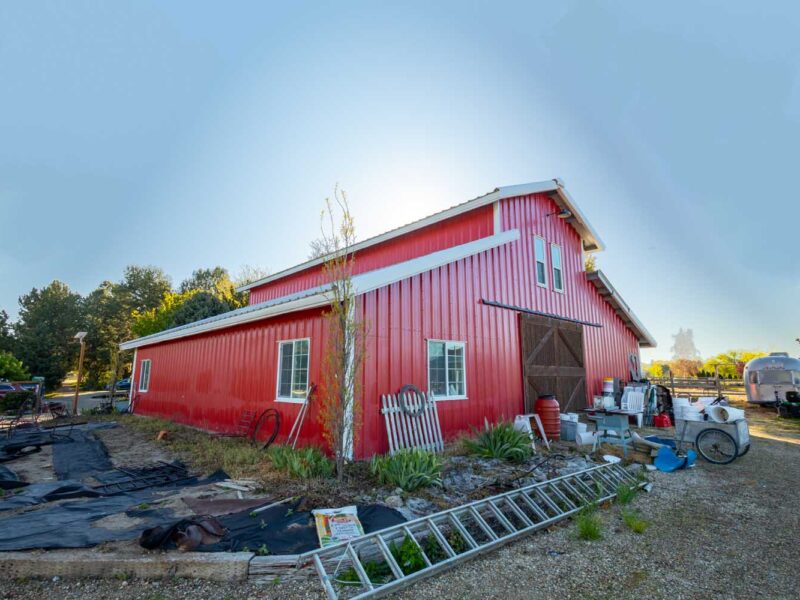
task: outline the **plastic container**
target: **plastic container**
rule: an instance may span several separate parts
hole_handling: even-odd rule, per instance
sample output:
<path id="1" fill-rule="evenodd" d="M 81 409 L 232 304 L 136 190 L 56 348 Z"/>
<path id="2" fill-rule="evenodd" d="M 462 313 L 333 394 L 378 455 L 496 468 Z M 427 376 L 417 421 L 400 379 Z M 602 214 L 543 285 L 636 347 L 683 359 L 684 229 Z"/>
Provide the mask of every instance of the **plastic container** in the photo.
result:
<path id="1" fill-rule="evenodd" d="M 559 440 L 561 431 L 560 406 L 554 395 L 543 395 L 538 397 L 534 405 L 534 412 L 539 415 L 546 435 L 551 440 Z"/>
<path id="2" fill-rule="evenodd" d="M 561 440 L 568 441 L 575 441 L 577 433 L 577 427 L 578 423 L 570 420 L 563 420 L 562 418 L 561 423 L 560 432 Z"/>
<path id="3" fill-rule="evenodd" d="M 660 414 L 653 417 L 653 426 L 660 428 L 667 428 L 672 426 L 672 423 L 668 414 L 664 413 L 665 414 Z"/>

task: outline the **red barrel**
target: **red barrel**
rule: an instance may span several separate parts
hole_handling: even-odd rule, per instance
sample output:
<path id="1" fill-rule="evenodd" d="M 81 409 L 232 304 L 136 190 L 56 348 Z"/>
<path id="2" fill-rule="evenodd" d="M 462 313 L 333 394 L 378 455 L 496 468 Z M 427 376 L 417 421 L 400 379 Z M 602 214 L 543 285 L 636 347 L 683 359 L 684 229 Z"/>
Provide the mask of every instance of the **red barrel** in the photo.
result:
<path id="1" fill-rule="evenodd" d="M 550 440 L 559 440 L 561 427 L 560 422 L 560 407 L 555 395 L 540 395 L 534 405 L 534 412 L 539 415 L 545 432 Z"/>

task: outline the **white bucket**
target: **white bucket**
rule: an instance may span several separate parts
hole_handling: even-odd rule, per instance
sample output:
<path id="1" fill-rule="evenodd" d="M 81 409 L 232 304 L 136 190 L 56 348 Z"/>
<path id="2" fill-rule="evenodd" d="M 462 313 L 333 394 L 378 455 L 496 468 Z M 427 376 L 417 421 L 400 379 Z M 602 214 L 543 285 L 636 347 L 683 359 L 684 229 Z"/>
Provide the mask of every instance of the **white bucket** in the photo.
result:
<path id="1" fill-rule="evenodd" d="M 713 405 L 715 406 L 707 406 L 705 410 L 710 419 L 718 423 L 728 423 L 743 419 L 745 414 L 743 410 L 727 406 Z"/>

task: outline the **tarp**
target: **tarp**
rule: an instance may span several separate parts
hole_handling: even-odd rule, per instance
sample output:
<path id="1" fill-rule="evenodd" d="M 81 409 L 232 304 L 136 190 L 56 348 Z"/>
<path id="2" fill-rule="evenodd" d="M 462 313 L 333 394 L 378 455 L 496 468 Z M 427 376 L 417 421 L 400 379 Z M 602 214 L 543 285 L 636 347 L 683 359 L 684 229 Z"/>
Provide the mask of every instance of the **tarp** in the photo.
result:
<path id="1" fill-rule="evenodd" d="M 69 433 L 69 438 L 58 440 L 53 449 L 53 467 L 58 478 L 62 480 L 80 480 L 114 468 L 105 445 L 90 430 L 76 428 Z"/>
<path id="2" fill-rule="evenodd" d="M 173 512 L 147 506 L 164 497 L 164 490 L 202 485 L 227 479 L 228 475 L 221 470 L 206 478 L 185 481 L 175 485 L 103 497 L 71 499 L 61 503 L 42 506 L 36 509 L 0 517 L 0 551 L 9 550 L 72 548 L 90 547 L 106 541 L 136 539 L 143 529 L 175 522 Z M 117 529 L 95 525 L 98 520 L 118 514 L 122 522 Z M 76 493 L 86 492 L 86 486 L 78 482 L 63 482 L 51 482 L 56 486 L 75 486 Z M 25 493 L 28 489 L 2 502 L 10 502 Z M 69 493 L 67 488 L 62 488 L 63 493 Z M 121 515 L 133 520 L 123 519 Z"/>
<path id="3" fill-rule="evenodd" d="M 27 483 L 20 481 L 18 475 L 10 469 L 0 464 L 0 490 L 10 490 L 19 488 L 28 485 Z"/>

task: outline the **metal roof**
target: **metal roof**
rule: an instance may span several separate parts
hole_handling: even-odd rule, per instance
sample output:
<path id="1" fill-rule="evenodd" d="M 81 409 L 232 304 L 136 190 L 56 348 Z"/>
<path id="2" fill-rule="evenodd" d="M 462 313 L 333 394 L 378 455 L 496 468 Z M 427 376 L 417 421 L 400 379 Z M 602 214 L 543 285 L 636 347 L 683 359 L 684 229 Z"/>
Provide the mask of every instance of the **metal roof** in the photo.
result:
<path id="1" fill-rule="evenodd" d="M 586 273 L 587 279 L 593 283 L 598 290 L 600 294 L 614 309 L 616 313 L 631 330 L 636 334 L 640 347 L 653 348 L 657 346 L 657 342 L 636 316 L 625 301 L 611 284 L 608 279 L 602 271 L 599 270 Z"/>
<path id="2" fill-rule="evenodd" d="M 561 180 L 555 179 L 538 182 L 500 187 L 484 195 L 449 208 L 408 224 L 359 242 L 351 248 L 355 252 L 428 226 L 504 199 L 539 193 L 548 193 L 560 208 L 569 210 L 572 215 L 565 220 L 573 226 L 581 237 L 584 249 L 588 252 L 604 250 L 605 245 L 570 196 Z M 322 264 L 327 257 L 320 257 L 305 262 L 239 287 L 236 291 L 245 291 Z"/>
<path id="3" fill-rule="evenodd" d="M 119 348 L 126 350 L 234 326 L 279 315 L 327 305 L 331 301 L 327 293 L 330 289 L 330 283 L 289 295 L 242 308 L 157 333 L 121 343 Z M 520 230 L 514 229 L 432 253 L 413 259 L 351 277 L 355 294 L 363 294 L 396 282 L 519 239 Z"/>

